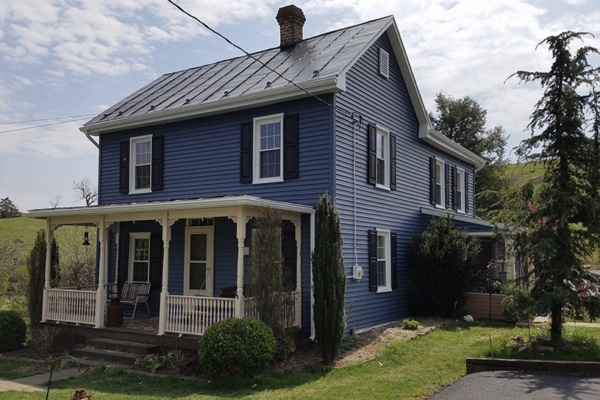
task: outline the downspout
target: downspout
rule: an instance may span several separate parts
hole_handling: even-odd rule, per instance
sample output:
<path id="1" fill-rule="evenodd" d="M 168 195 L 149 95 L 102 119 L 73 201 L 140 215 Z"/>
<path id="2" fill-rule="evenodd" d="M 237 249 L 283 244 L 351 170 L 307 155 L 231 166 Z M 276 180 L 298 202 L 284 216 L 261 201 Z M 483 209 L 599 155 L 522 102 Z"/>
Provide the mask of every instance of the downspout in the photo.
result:
<path id="1" fill-rule="evenodd" d="M 85 130 L 84 133 L 88 140 L 98 149 L 100 148 L 98 143 L 90 136 L 89 131 Z"/>

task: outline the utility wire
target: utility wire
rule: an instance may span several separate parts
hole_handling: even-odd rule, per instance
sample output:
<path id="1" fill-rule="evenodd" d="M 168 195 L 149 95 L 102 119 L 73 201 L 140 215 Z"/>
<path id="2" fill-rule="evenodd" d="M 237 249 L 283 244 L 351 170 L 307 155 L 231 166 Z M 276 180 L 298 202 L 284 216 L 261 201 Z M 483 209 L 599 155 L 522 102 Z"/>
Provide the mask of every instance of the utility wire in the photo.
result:
<path id="1" fill-rule="evenodd" d="M 0 134 L 3 133 L 15 132 L 20 131 L 44 127 L 55 125 L 63 124 L 73 122 L 87 119 L 87 117 L 85 118 L 80 118 L 64 121 L 46 124 L 39 125 L 20 128 L 3 131 L 0 131 Z"/>
<path id="2" fill-rule="evenodd" d="M 63 116 L 48 118 L 30 120 L 18 121 L 0 123 L 0 126 L 3 125 L 23 124 L 24 123 L 38 122 L 45 121 L 62 119 L 69 118 L 85 117 L 85 118 L 97 115 L 95 114 L 81 114 L 83 115 Z"/>
<path id="3" fill-rule="evenodd" d="M 193 19 L 202 25 L 208 30 L 220 37 L 232 46 L 236 48 L 263 66 L 300 90 L 311 96 L 330 107 L 341 111 L 345 114 L 353 119 L 356 123 L 355 116 L 361 114 L 347 110 L 339 106 L 330 104 L 330 103 L 303 88 L 291 80 L 285 77 L 280 73 L 267 65 L 244 49 L 240 46 L 236 44 L 219 32 L 209 26 L 204 22 L 181 7 L 172 0 L 166 0 L 184 14 Z"/>

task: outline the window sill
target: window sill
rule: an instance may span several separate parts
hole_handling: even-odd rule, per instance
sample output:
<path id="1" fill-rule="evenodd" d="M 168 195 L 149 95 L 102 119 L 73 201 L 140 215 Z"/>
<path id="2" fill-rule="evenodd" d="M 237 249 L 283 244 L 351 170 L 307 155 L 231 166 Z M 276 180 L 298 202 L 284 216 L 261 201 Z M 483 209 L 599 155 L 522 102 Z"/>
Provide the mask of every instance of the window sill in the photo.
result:
<path id="1" fill-rule="evenodd" d="M 464 215 L 467 213 L 463 210 L 457 210 L 455 211 L 459 214 L 463 214 Z"/>
<path id="2" fill-rule="evenodd" d="M 436 204 L 435 207 L 435 208 L 443 210 L 447 210 L 444 206 Z"/>
<path id="3" fill-rule="evenodd" d="M 259 179 L 253 180 L 252 184 L 254 185 L 257 184 L 261 184 L 272 183 L 281 182 L 285 181 L 282 179 L 284 178 L 278 177 L 274 178 L 269 178 Z"/>
<path id="4" fill-rule="evenodd" d="M 129 191 L 129 195 L 136 194 L 141 194 L 152 193 L 152 190 L 150 189 L 139 189 L 137 190 L 131 190 Z"/>
<path id="5" fill-rule="evenodd" d="M 391 192 L 391 189 L 388 187 L 380 184 L 376 184 L 375 187 L 377 189 L 383 190 L 386 191 Z"/>
<path id="6" fill-rule="evenodd" d="M 377 291 L 377 293 L 383 293 L 392 292 L 392 289 L 388 287 L 379 287 Z"/>

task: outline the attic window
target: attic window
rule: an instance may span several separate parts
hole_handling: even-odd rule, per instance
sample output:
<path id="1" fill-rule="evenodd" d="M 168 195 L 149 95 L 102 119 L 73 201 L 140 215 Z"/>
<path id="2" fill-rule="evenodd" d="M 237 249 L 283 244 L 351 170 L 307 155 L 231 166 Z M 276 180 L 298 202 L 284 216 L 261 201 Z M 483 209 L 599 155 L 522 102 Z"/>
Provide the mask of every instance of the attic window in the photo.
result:
<path id="1" fill-rule="evenodd" d="M 379 56 L 379 74 L 386 78 L 389 78 L 389 54 L 386 50 L 380 49 Z"/>

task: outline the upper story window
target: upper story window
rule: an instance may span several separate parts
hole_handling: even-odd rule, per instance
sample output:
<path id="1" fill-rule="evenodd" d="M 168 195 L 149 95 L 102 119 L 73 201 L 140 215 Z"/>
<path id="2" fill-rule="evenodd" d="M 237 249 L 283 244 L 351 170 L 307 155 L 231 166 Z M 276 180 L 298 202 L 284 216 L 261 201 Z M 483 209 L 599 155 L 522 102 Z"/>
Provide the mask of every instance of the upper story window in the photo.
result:
<path id="1" fill-rule="evenodd" d="M 465 178 L 465 173 L 463 169 L 456 168 L 455 195 L 455 200 L 454 198 L 455 205 L 455 209 L 460 212 L 465 212 L 465 181 L 464 176 Z"/>
<path id="2" fill-rule="evenodd" d="M 377 129 L 377 161 L 376 166 L 377 186 L 389 189 L 389 132 L 379 127 Z"/>
<path id="3" fill-rule="evenodd" d="M 131 138 L 130 177 L 130 193 L 137 193 L 150 192 L 151 190 L 152 153 L 152 136 Z"/>
<path id="4" fill-rule="evenodd" d="M 443 208 L 445 203 L 444 200 L 444 184 L 445 186 L 444 180 L 445 176 L 444 175 L 444 162 L 440 160 L 436 160 L 435 167 L 435 205 Z"/>
<path id="5" fill-rule="evenodd" d="M 254 176 L 253 183 L 260 183 L 277 182 L 283 180 L 283 153 L 282 149 L 283 139 L 283 114 L 278 114 L 254 119 L 254 153 L 253 157 L 254 161 Z"/>
<path id="6" fill-rule="evenodd" d="M 150 260 L 150 233 L 131 233 L 131 238 L 130 243 L 132 243 L 130 256 L 129 277 L 129 281 L 144 282 L 149 282 Z"/>
<path id="7" fill-rule="evenodd" d="M 396 137 L 390 133 L 390 131 L 380 126 L 370 123 L 369 128 L 368 169 L 368 182 L 378 188 L 389 190 L 396 190 Z"/>

